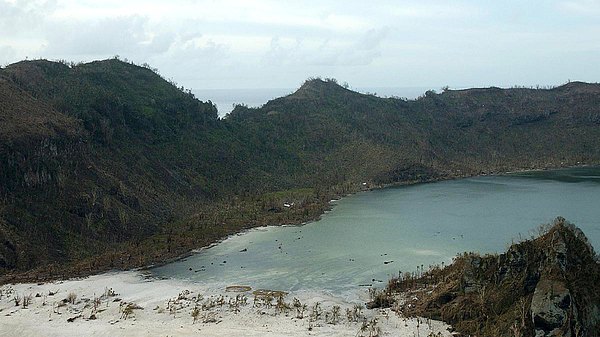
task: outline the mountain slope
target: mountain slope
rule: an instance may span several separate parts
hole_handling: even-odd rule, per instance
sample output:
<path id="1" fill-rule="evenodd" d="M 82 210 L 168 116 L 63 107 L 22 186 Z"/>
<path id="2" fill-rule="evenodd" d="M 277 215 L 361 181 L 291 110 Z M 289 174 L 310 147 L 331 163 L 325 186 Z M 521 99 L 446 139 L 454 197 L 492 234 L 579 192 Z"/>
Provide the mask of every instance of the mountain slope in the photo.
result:
<path id="1" fill-rule="evenodd" d="M 298 223 L 318 216 L 332 196 L 360 190 L 365 182 L 368 186 L 430 180 L 524 168 L 600 163 L 600 85 L 574 82 L 551 90 L 486 88 L 425 94 L 422 98 L 412 101 L 360 94 L 344 88 L 331 81 L 309 80 L 292 95 L 272 100 L 259 109 L 237 108 L 225 119 L 219 119 L 213 103 L 199 102 L 192 94 L 169 83 L 149 69 L 112 59 L 73 66 L 43 60 L 19 62 L 0 70 L 0 243 L 0 270 L 26 270 L 55 263 L 86 261 L 88 270 L 136 266 L 166 260 L 246 227 L 269 223 Z M 297 202 L 294 208 L 282 208 L 283 202 Z"/>
<path id="2" fill-rule="evenodd" d="M 9 122 L 2 127 L 2 134 L 12 138 L 3 143 L 3 171 L 1 192 L 7 200 L 4 204 L 2 215 L 11 233 L 22 234 L 18 239 L 10 241 L 14 251 L 34 255 L 29 258 L 6 258 L 4 264 L 9 268 L 30 268 L 41 263 L 78 259 L 77 254 L 103 250 L 113 244 L 155 232 L 159 224 L 170 220 L 177 214 L 179 205 L 185 206 L 185 197 L 200 198 L 213 192 L 211 188 L 194 182 L 201 175 L 182 176 L 170 169 L 183 161 L 179 153 L 169 150 L 169 144 L 202 131 L 216 121 L 216 109 L 212 105 L 199 102 L 171 85 L 149 70 L 114 60 L 108 60 L 70 68 L 62 64 L 44 61 L 21 62 L 2 69 L 2 83 L 6 89 L 1 101 L 10 105 L 1 114 Z M 44 127 L 35 127 L 36 117 Z M 22 130 L 21 124 L 28 125 L 29 129 Z"/>
<path id="3" fill-rule="evenodd" d="M 229 118 L 255 127 L 257 133 L 269 125 L 269 130 L 275 130 L 267 137 L 308 158 L 308 162 L 318 162 L 328 171 L 339 170 L 353 178 L 383 182 L 406 180 L 405 170 L 418 168 L 430 175 L 434 172 L 441 176 L 534 167 L 557 166 L 597 160 L 600 154 L 596 145 L 600 137 L 598 119 L 598 100 L 600 96 L 600 85 L 573 83 L 551 90 L 511 89 L 475 89 L 445 92 L 441 94 L 428 93 L 418 100 L 408 101 L 391 98 L 387 99 L 355 93 L 340 87 L 336 83 L 314 80 L 306 83 L 294 94 L 271 101 L 259 109 L 238 108 Z"/>

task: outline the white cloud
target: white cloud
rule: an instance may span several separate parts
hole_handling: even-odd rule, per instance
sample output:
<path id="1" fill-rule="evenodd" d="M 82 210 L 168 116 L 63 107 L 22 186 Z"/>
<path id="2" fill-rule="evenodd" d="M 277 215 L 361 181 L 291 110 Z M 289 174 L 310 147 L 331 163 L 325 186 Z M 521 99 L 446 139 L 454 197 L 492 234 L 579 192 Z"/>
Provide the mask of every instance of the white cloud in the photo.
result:
<path id="1" fill-rule="evenodd" d="M 15 49 L 10 46 L 6 45 L 2 45 L 0 42 L 0 66 L 3 66 L 15 59 L 17 55 Z"/>
<path id="2" fill-rule="evenodd" d="M 600 0 L 569 0 L 535 3 L 512 0 L 492 3 L 473 0 L 458 0 L 451 3 L 443 0 L 380 0 L 375 2 L 320 0 L 288 1 L 262 0 L 183 0 L 166 2 L 157 0 L 50 0 L 0 0 L 0 62 L 14 62 L 27 56 L 64 59 L 76 61 L 110 57 L 116 54 L 140 63 L 147 62 L 160 69 L 162 73 L 188 87 L 207 88 L 252 86 L 291 87 L 310 75 L 337 76 L 357 87 L 394 85 L 417 86 L 459 83 L 469 85 L 478 78 L 484 83 L 510 82 L 511 73 L 505 69 L 519 69 L 517 80 L 529 76 L 535 84 L 541 78 L 539 69 L 557 68 L 556 72 L 544 73 L 543 79 L 555 77 L 559 83 L 566 72 L 571 72 L 570 78 L 593 80 L 600 78 L 600 70 L 573 66 L 573 64 L 588 64 L 600 58 L 600 47 L 597 42 L 600 26 L 596 17 L 600 14 Z"/>
<path id="3" fill-rule="evenodd" d="M 459 2 L 446 2 L 435 3 L 421 2 L 406 3 L 400 2 L 389 7 L 388 12 L 397 17 L 411 19 L 446 19 L 467 18 L 471 18 L 483 15 L 484 11 L 478 6 L 463 4 Z"/>
<path id="4" fill-rule="evenodd" d="M 359 35 L 337 39 L 324 38 L 318 39 L 293 39 L 276 37 L 272 38 L 269 49 L 265 54 L 262 60 L 264 65 L 289 66 L 320 66 L 325 67 L 348 66 L 367 66 L 376 58 L 382 54 L 379 48 L 382 42 L 387 35 L 389 30 L 386 28 L 381 29 L 371 29 Z"/>
<path id="5" fill-rule="evenodd" d="M 354 48 L 361 50 L 372 50 L 378 48 L 386 37 L 387 37 L 390 31 L 389 27 L 384 27 L 380 29 L 371 29 L 366 32 L 359 40 L 356 44 Z"/>
<path id="6" fill-rule="evenodd" d="M 596 16 L 600 15 L 600 1 L 596 0 L 571 0 L 569 1 L 563 1 L 558 4 L 559 9 L 566 11 L 570 13 L 582 16 Z"/>
<path id="7" fill-rule="evenodd" d="M 148 19 L 140 16 L 130 16 L 124 17 L 106 18 L 89 22 L 77 20 L 63 22 L 55 22 L 51 30 L 46 33 L 46 47 L 43 51 L 51 55 L 67 55 L 71 57 L 101 55 L 107 56 L 118 54 L 124 55 L 149 56 L 153 54 L 166 52 L 174 42 L 175 35 L 171 32 L 152 29 L 148 24 Z"/>
<path id="8" fill-rule="evenodd" d="M 3 38 L 6 38 L 10 36 L 30 36 L 38 33 L 38 28 L 44 24 L 44 13 L 47 11 L 52 10 L 52 5 L 46 2 L 24 1 L 9 2 L 4 0 L 0 0 L 0 31 Z"/>

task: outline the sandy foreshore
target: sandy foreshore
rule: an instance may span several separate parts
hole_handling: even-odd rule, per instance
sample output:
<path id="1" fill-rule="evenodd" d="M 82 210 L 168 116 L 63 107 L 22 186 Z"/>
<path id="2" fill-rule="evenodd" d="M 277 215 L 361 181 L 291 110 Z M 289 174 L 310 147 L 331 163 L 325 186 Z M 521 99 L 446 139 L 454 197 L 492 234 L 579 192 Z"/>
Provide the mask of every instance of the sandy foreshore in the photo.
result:
<path id="1" fill-rule="evenodd" d="M 437 336 L 450 336 L 447 325 L 441 322 L 417 318 L 404 318 L 389 309 L 381 310 L 358 309 L 357 304 L 325 294 L 316 292 L 291 293 L 281 297 L 276 293 L 254 293 L 243 288 L 215 291 L 200 283 L 177 280 L 164 280 L 148 279 L 138 272 L 131 271 L 102 274 L 81 279 L 34 284 L 27 283 L 0 286 L 0 336 L 188 336 L 192 335 L 215 336 L 353 336 L 427 336 L 431 333 Z"/>

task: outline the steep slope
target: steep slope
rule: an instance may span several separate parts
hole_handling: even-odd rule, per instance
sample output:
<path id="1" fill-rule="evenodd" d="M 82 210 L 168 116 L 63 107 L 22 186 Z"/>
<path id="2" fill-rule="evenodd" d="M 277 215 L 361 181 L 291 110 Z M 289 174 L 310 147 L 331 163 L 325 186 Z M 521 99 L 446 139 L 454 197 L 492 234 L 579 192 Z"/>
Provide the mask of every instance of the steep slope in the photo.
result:
<path id="1" fill-rule="evenodd" d="M 244 228 L 269 223 L 297 223 L 317 217 L 326 207 L 330 197 L 370 187 L 393 183 L 423 181 L 514 169 L 600 163 L 600 85 L 573 83 L 551 90 L 509 89 L 487 88 L 427 94 L 413 101 L 359 94 L 330 81 L 310 80 L 289 96 L 270 101 L 260 109 L 236 108 L 226 119 L 218 119 L 214 105 L 196 100 L 193 95 L 161 78 L 152 70 L 112 59 L 71 66 L 43 60 L 18 62 L 0 70 L 0 197 L 0 270 L 25 270 L 54 263 L 86 261 L 86 271 L 144 265 L 173 257 Z M 284 202 L 296 201 L 296 208 L 281 208 Z"/>
<path id="2" fill-rule="evenodd" d="M 190 175 L 180 167 L 185 162 L 192 166 L 211 160 L 200 151 L 193 151 L 195 156 L 188 160 L 182 156 L 185 148 L 169 144 L 187 142 L 200 149 L 204 131 L 216 124 L 216 109 L 212 105 L 199 102 L 190 95 L 180 91 L 149 70 L 114 60 L 108 60 L 69 68 L 63 64 L 44 61 L 21 62 L 8 67 L 1 72 L 3 92 L 1 117 L 8 122 L 2 127 L 2 135 L 9 138 L 2 144 L 2 192 L 4 199 L 2 210 L 3 228 L 11 238 L 5 246 L 24 255 L 20 258 L 0 258 L 8 269 L 16 268 L 25 269 L 44 263 L 76 259 L 91 253 L 97 253 L 118 243 L 154 233 L 160 224 L 171 220 L 190 204 L 185 198 L 200 199 L 217 193 L 217 188 L 201 183 L 204 173 L 219 174 L 217 169 L 189 169 Z"/>
<path id="3" fill-rule="evenodd" d="M 573 164 L 587 161 L 599 155 L 595 145 L 599 139 L 598 124 L 593 116 L 597 111 L 597 102 L 600 92 L 600 86 L 577 83 L 572 83 L 550 90 L 512 89 L 503 90 L 494 88 L 459 91 L 449 91 L 440 95 L 431 95 L 420 101 L 422 110 L 427 110 L 442 117 L 434 119 L 432 138 L 436 147 L 443 151 L 440 155 L 453 160 L 466 169 L 506 169 L 517 166 L 525 167 L 551 164 L 556 166 L 567 162 Z"/>
<path id="4" fill-rule="evenodd" d="M 512 169 L 568 165 L 596 162 L 600 156 L 600 151 L 596 145 L 600 139 L 600 126 L 598 122 L 600 85 L 573 83 L 550 90 L 514 89 L 500 89 L 496 88 L 449 91 L 439 94 L 428 92 L 422 98 L 412 101 L 390 98 L 386 99 L 352 92 L 330 81 L 314 80 L 307 82 L 294 94 L 271 101 L 259 109 L 237 108 L 229 118 L 253 127 L 257 134 L 270 132 L 262 137 L 302 155 L 313 171 L 337 172 L 331 181 L 340 182 L 346 179 L 367 180 L 377 184 L 408 180 L 421 177 L 439 177 L 503 171 Z"/>
<path id="5" fill-rule="evenodd" d="M 0 189 L 0 270 L 25 270 L 54 263 L 90 261 L 85 267 L 87 271 L 145 264 L 176 256 L 267 218 L 273 221 L 290 221 L 302 214 L 307 219 L 322 211 L 324 204 L 313 209 L 310 201 L 305 204 L 312 209 L 295 210 L 286 215 L 268 213 L 272 203 L 282 197 L 267 195 L 260 200 L 253 197 L 264 193 L 305 186 L 289 172 L 296 169 L 296 157 L 286 149 L 247 142 L 251 137 L 245 126 L 218 120 L 215 105 L 196 100 L 193 95 L 175 86 L 148 69 L 112 59 L 73 66 L 41 60 L 18 62 L 0 71 L 1 96 L 0 109 L 1 126 Z M 249 200 L 236 201 L 239 196 Z"/>
<path id="6" fill-rule="evenodd" d="M 465 254 L 456 258 L 453 264 L 443 269 L 435 268 L 417 278 L 407 277 L 390 281 L 387 291 L 389 295 L 398 290 L 409 291 L 408 299 L 401 307 L 405 314 L 446 320 L 462 333 L 486 336 L 598 336 L 600 332 L 600 286 L 597 281 L 600 276 L 600 265 L 594 250 L 581 230 L 559 217 L 546 232 L 538 238 L 512 245 L 505 254 L 480 256 L 476 254 Z"/>
<path id="7" fill-rule="evenodd" d="M 54 110 L 50 105 L 40 102 L 26 92 L 16 87 L 5 79 L 0 78 L 0 173 L 0 243 L 0 270 L 13 268 L 19 265 L 33 265 L 47 256 L 57 258 L 48 250 L 50 245 L 58 244 L 52 240 L 56 230 L 40 219 L 42 214 L 51 215 L 46 213 L 52 204 L 52 199 L 36 200 L 27 196 L 39 193 L 48 193 L 55 186 L 62 184 L 68 172 L 84 164 L 81 142 L 85 137 L 85 131 L 79 122 Z M 28 219 L 28 215 L 37 213 L 41 215 Z M 25 215 L 23 209 L 31 210 Z M 23 237 L 26 232 L 30 239 Z"/>
<path id="8" fill-rule="evenodd" d="M 408 103 L 401 100 L 385 99 L 357 93 L 343 88 L 335 83 L 317 80 L 307 82 L 292 95 L 270 101 L 260 109 L 245 109 L 239 107 L 227 118 L 231 121 L 243 124 L 252 129 L 255 137 L 265 142 L 271 142 L 298 154 L 307 175 L 303 178 L 314 183 L 332 185 L 352 181 L 368 181 L 375 184 L 388 183 L 393 181 L 384 175 L 394 171 L 398 172 L 398 181 L 434 178 L 444 173 L 440 171 L 435 172 L 421 163 L 419 156 L 425 151 L 426 134 L 420 129 L 416 127 L 421 123 L 419 115 L 412 116 Z"/>

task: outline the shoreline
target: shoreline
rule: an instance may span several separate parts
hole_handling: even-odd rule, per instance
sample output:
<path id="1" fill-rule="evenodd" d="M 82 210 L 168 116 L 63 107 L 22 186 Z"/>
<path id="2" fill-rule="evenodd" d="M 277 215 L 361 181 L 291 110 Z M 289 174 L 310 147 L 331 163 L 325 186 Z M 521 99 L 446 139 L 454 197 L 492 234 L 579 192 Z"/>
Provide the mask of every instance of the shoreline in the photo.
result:
<path id="1" fill-rule="evenodd" d="M 158 335 L 183 336 L 198 333 L 209 336 L 235 335 L 240 336 L 301 336 L 312 335 L 335 336 L 368 336 L 370 331 L 379 331 L 381 336 L 387 334 L 405 337 L 434 334 L 441 336 L 451 336 L 448 325 L 442 322 L 419 318 L 404 317 L 389 309 L 369 310 L 339 298 L 318 291 L 304 292 L 295 292 L 279 297 L 277 292 L 265 296 L 266 292 L 253 292 L 240 286 L 232 289 L 240 292 L 210 291 L 208 284 L 177 280 L 147 280 L 140 272 L 122 271 L 89 276 L 82 279 L 35 284 L 27 283 L 0 286 L 0 336 L 75 336 L 88 335 L 111 336 L 133 336 Z M 19 305 L 15 304 L 15 298 L 19 298 Z"/>
<path id="2" fill-rule="evenodd" d="M 66 275 L 67 268 L 75 266 L 78 263 L 85 263 L 86 260 L 73 262 L 64 269 L 59 268 L 57 269 L 66 271 L 60 275 L 56 275 L 44 270 L 47 266 L 28 271 L 14 273 L 10 273 L 0 276 L 0 285 L 31 282 L 44 282 L 64 280 L 91 276 L 106 273 L 124 271 L 145 271 L 157 267 L 183 260 L 206 249 L 209 249 L 233 236 L 240 235 L 259 228 L 289 226 L 298 227 L 315 222 L 320 220 L 323 215 L 334 207 L 336 202 L 348 196 L 363 192 L 413 185 L 431 183 L 484 176 L 493 176 L 527 172 L 538 172 L 550 170 L 570 169 L 581 167 L 591 167 L 600 165 L 600 163 L 580 163 L 573 165 L 550 166 L 525 168 L 521 169 L 489 171 L 487 172 L 452 174 L 426 179 L 408 180 L 385 184 L 375 185 L 361 186 L 356 190 L 342 195 L 338 194 L 329 196 L 327 202 L 321 205 L 323 211 L 317 215 L 309 216 L 298 223 L 273 224 L 243 227 L 236 231 L 219 238 L 206 245 L 196 248 L 191 249 L 184 253 L 171 257 L 167 257 L 163 260 L 140 266 L 136 266 L 133 264 L 129 266 L 106 268 L 101 267 L 94 270 L 87 269 L 83 271 L 79 269 L 72 276 Z"/>
<path id="3" fill-rule="evenodd" d="M 113 271 L 39 283 L 21 283 L 0 285 L 0 325 L 7 328 L 0 331 L 0 336 L 40 335 L 51 336 L 75 336 L 91 334 L 103 336 L 188 335 L 195 333 L 211 336 L 229 335 L 252 336 L 298 336 L 313 335 L 338 336 L 359 336 L 365 324 L 373 321 L 382 334 L 401 336 L 427 335 L 431 332 L 451 337 L 451 327 L 442 322 L 419 318 L 408 318 L 398 314 L 397 308 L 379 309 L 364 309 L 362 318 L 356 321 L 342 317 L 334 323 L 330 322 L 333 310 L 350 311 L 357 302 L 343 296 L 330 294 L 320 289 L 293 291 L 281 300 L 286 304 L 278 309 L 276 298 L 271 298 L 271 304 L 256 305 L 256 296 L 250 290 L 239 293 L 227 292 L 225 285 L 214 281 L 206 282 L 150 277 L 143 272 L 155 266 L 147 266 L 126 271 Z M 230 238 L 263 228 L 297 227 L 314 222 L 310 221 L 295 225 L 270 225 L 247 228 L 172 260 L 177 261 L 211 248 Z M 293 304 L 295 298 L 307 306 L 306 312 L 310 312 L 318 302 L 323 313 L 312 320 L 307 313 L 300 319 Z M 236 304 L 237 295 L 246 296 L 245 304 Z M 357 297 L 361 304 L 367 302 L 364 293 Z M 340 199 L 329 200 L 328 204 L 332 208 Z M 105 295 L 109 289 L 118 295 Z M 171 310 L 171 303 L 177 303 L 177 309 Z M 594 165 L 579 165 L 560 169 L 564 169 Z M 77 299 L 70 301 L 71 293 L 75 294 Z M 23 301 L 27 298 L 32 301 L 25 306 Z M 213 305 L 220 298 L 224 299 L 221 304 Z M 198 311 L 195 322 L 193 314 L 197 307 Z M 20 299 L 20 304 L 15 306 L 15 298 Z M 378 190 L 386 187 L 376 187 L 368 190 Z M 535 171 L 519 170 L 512 173 Z M 503 171 L 494 175 L 509 174 Z M 412 185 L 417 183 L 404 183 L 401 185 Z"/>

